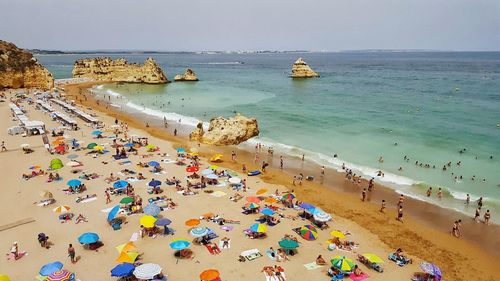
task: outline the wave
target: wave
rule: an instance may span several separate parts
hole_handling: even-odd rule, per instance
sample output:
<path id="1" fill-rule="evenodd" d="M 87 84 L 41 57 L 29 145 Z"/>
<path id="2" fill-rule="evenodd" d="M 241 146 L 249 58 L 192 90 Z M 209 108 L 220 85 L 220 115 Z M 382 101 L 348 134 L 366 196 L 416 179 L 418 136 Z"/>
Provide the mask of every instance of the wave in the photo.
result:
<path id="1" fill-rule="evenodd" d="M 129 101 L 124 105 L 132 109 L 138 111 L 144 114 L 162 119 L 166 118 L 165 119 L 169 121 L 179 122 L 180 124 L 195 127 L 198 123 L 202 122 L 202 121 L 194 117 L 187 116 L 183 115 L 173 112 L 165 112 L 158 110 L 145 107 L 134 103 Z M 204 122 L 204 127 L 208 128 L 208 123 Z"/>

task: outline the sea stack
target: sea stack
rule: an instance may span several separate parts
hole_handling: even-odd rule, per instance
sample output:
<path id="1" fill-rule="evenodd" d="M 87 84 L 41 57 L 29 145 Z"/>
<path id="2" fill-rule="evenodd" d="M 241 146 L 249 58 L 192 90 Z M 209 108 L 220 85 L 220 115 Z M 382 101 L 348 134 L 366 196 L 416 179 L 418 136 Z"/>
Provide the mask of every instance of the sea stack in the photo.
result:
<path id="1" fill-rule="evenodd" d="M 0 89 L 9 88 L 15 89 L 18 88 L 35 88 L 43 90 L 48 90 L 54 87 L 54 79 L 51 73 L 34 58 L 32 54 L 26 50 L 20 49 L 12 43 L 0 40 Z"/>
<path id="2" fill-rule="evenodd" d="M 154 59 L 150 58 L 146 59 L 143 65 L 131 63 L 122 58 L 114 60 L 108 57 L 97 57 L 99 58 L 80 59 L 75 62 L 72 73 L 74 78 L 88 78 L 99 81 L 129 82 L 134 83 L 161 84 L 169 82 L 166 76 L 161 68 Z"/>
<path id="3" fill-rule="evenodd" d="M 192 69 L 188 68 L 187 68 L 184 74 L 179 74 L 174 77 L 174 81 L 198 81 L 198 79 L 196 75 Z"/>
<path id="4" fill-rule="evenodd" d="M 202 122 L 198 124 L 196 129 L 190 134 L 190 141 L 196 141 L 207 144 L 218 145 L 236 145 L 258 135 L 259 131 L 257 121 L 255 118 L 248 118 L 239 114 L 234 117 L 230 118 L 219 117 L 211 119 L 208 130 L 205 133 Z"/>
<path id="5" fill-rule="evenodd" d="M 298 58 L 295 62 L 292 67 L 292 72 L 291 77 L 294 78 L 306 78 L 319 77 L 319 74 L 312 70 L 302 58 Z"/>

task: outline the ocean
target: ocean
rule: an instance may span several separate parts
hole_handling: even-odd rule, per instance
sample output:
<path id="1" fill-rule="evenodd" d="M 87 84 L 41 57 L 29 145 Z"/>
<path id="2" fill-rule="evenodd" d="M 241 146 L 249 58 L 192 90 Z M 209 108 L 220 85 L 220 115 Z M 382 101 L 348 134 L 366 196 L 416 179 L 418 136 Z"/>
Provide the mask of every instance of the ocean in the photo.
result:
<path id="1" fill-rule="evenodd" d="M 150 55 L 159 63 L 170 80 L 190 66 L 201 81 L 172 83 L 165 85 L 115 84 L 96 87 L 95 92 L 120 98 L 113 101 L 126 109 L 194 126 L 200 121 L 206 122 L 215 116 L 232 116 L 236 112 L 258 119 L 261 135 L 239 146 L 250 149 L 258 142 L 275 147 L 275 153 L 299 156 L 305 154 L 306 159 L 341 171 L 342 163 L 367 178 L 375 177 L 378 182 L 414 198 L 473 215 L 474 207 L 466 208 L 463 202 L 468 192 L 474 201 L 482 196 L 485 201 L 485 209 L 491 209 L 493 221 L 500 223 L 500 201 L 500 52 L 341 52 L 325 53 L 196 54 L 192 53 L 158 54 Z M 36 57 L 58 78 L 71 78 L 72 63 L 77 59 L 96 55 L 41 55 Z M 292 63 L 300 56 L 322 77 L 303 80 L 289 79 Z M 119 54 L 110 57 L 123 57 L 132 62 L 142 63 L 149 55 L 137 54 Z M 426 190 L 431 185 L 433 189 L 432 197 L 426 197 Z M 443 199 L 438 199 L 436 195 L 438 188 L 443 189 Z M 377 170 L 384 171 L 384 177 L 377 177 Z"/>

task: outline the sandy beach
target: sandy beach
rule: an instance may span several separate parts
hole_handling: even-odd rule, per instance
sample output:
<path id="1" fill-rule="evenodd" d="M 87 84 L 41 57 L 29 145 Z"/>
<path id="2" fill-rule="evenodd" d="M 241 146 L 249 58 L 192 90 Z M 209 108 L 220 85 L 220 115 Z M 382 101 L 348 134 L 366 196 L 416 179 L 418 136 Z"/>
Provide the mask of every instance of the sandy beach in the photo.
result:
<path id="1" fill-rule="evenodd" d="M 330 258 L 341 255 L 353 259 L 371 280 L 409 280 L 414 272 L 421 272 L 419 265 L 422 261 L 433 262 L 443 270 L 443 280 L 494 280 L 499 271 L 495 264 L 499 248 L 493 244 L 473 244 L 463 239 L 456 239 L 446 232 L 421 223 L 421 219 L 405 214 L 404 223 L 397 222 L 394 208 L 388 208 L 386 214 L 381 214 L 376 203 L 361 202 L 359 195 L 322 187 L 318 182 L 304 182 L 302 186 L 291 186 L 291 174 L 272 168 L 259 177 L 248 177 L 240 173 L 239 177 L 246 179 L 249 190 L 243 196 L 255 196 L 257 191 L 264 188 L 269 191 L 262 196 L 271 195 L 276 189 L 281 192 L 293 190 L 298 199 L 319 207 L 334 216 L 327 230 L 318 230 L 317 240 L 307 241 L 291 230 L 311 223 L 306 220 L 288 218 L 301 212 L 276 203 L 284 216 L 279 224 L 268 228 L 266 239 L 248 239 L 243 233 L 260 215 L 244 215 L 241 208 L 246 202 L 244 198 L 235 203 L 228 199 L 236 192 L 227 186 L 209 186 L 195 195 L 185 196 L 176 192 L 174 187 L 162 184 L 163 194 L 178 204 L 175 208 L 162 211 L 160 217 L 171 219 L 175 235 L 139 238 L 135 243 L 141 255 L 140 263 L 158 263 L 170 280 L 199 280 L 199 273 L 208 268 L 218 268 L 222 280 L 266 280 L 262 267 L 278 265 L 284 268 L 287 280 L 328 280 L 327 271 L 329 266 L 309 270 L 303 265 L 313 263 L 318 255 L 322 255 L 329 265 Z M 259 167 L 253 164 L 252 154 L 239 151 L 236 163 L 230 160 L 231 148 L 212 147 L 188 142 L 182 137 L 175 138 L 166 131 L 154 126 L 147 128 L 140 121 L 96 105 L 89 96 L 83 103 L 84 108 L 89 106 L 106 125 L 103 139 L 94 140 L 91 128 L 78 118 L 79 131 L 68 131 L 68 135 L 87 144 L 96 142 L 111 151 L 96 158 L 85 154 L 89 150 L 71 151 L 64 155 L 52 155 L 45 150 L 40 136 L 25 137 L 7 135 L 7 128 L 15 125 L 7 102 L 0 103 L 0 113 L 6 121 L 1 123 L 1 137 L 8 151 L 0 153 L 0 168 L 4 182 L 1 200 L 4 212 L 0 219 L 0 240 L 6 254 L 14 241 L 18 241 L 20 251 L 26 251 L 27 255 L 16 261 L 1 259 L 0 273 L 7 274 L 14 280 L 33 280 L 42 265 L 58 260 L 80 280 L 114 280 L 109 271 L 117 264 L 118 253 L 115 246 L 128 242 L 133 234 L 139 232 L 141 214 L 128 215 L 122 229 L 114 231 L 106 220 L 108 213 L 101 211 L 117 205 L 123 196 L 111 196 L 112 203 L 106 204 L 104 190 L 112 185 L 103 181 L 111 173 L 118 175 L 123 168 L 142 173 L 148 179 L 132 183 L 136 193 L 145 201 L 154 196 L 147 193 L 148 182 L 154 178 L 162 181 L 175 176 L 185 185 L 186 167 L 160 161 L 176 158 L 176 148 L 198 148 L 202 160 L 200 170 L 212 165 L 205 158 L 217 153 L 225 154 L 224 162 L 217 165 L 240 172 L 242 163 L 246 163 L 250 171 Z M 224 236 L 231 239 L 231 249 L 222 249 L 220 254 L 213 255 L 203 246 L 190 244 L 194 258 L 177 260 L 168 244 L 178 238 L 193 239 L 184 221 L 200 217 L 209 211 L 228 220 L 240 221 L 229 231 L 222 230 L 215 222 L 202 221 L 201 225 L 212 229 L 219 237 L 214 240 L 217 244 Z M 63 180 L 49 183 L 46 175 L 23 180 L 21 174 L 31 172 L 30 167 L 36 165 L 46 169 L 52 159 L 59 158 L 65 163 L 69 161 L 66 155 L 75 155 L 84 165 L 78 168 L 87 173 L 97 173 L 99 178 L 83 181 L 88 189 L 80 194 L 65 194 L 66 182 L 81 175 L 72 173 L 70 166 L 57 170 Z M 149 153 L 141 147 L 136 155 L 129 155 L 130 165 L 121 165 L 110 156 L 114 153 L 111 139 L 105 138 L 114 134 L 105 130 L 114 124 L 115 118 L 130 125 L 128 134 L 148 137 L 149 143 L 160 147 L 160 152 Z M 268 247 L 279 248 L 278 243 L 285 234 L 297 236 L 300 243 L 297 254 L 289 257 L 291 261 L 277 262 L 272 260 L 265 254 Z M 344 238 L 360 245 L 351 251 L 328 250 L 328 240 L 332 230 L 351 233 Z M 74 220 L 61 224 L 52 208 L 66 204 L 75 215 L 82 213 L 88 221 L 76 224 Z M 85 232 L 96 232 L 104 244 L 98 251 L 85 250 L 76 239 Z M 357 254 L 374 253 L 385 261 L 382 265 L 384 272 L 379 273 L 356 261 Z M 30 119 L 43 121 L 48 129 L 59 126 L 49 115 L 24 102 L 22 103 Z M 397 248 L 402 248 L 409 257 L 413 259 L 413 264 L 400 267 L 386 257 Z M 159 161 L 166 172 L 156 176 L 135 164 L 147 161 Z M 243 263 L 238 261 L 240 252 L 257 248 L 263 256 Z M 52 193 L 56 203 L 45 207 L 36 206 L 44 189 Z M 68 96 L 77 96 L 93 83 L 65 87 Z M 52 245 L 49 249 L 40 248 L 36 236 L 41 232 L 47 234 Z M 69 242 L 76 248 L 77 263 L 72 265 L 66 253 Z M 342 188 L 349 188 L 340 173 L 329 180 Z M 77 197 L 95 193 L 98 198 L 92 201 L 76 203 Z M 34 153 L 24 154 L 19 145 L 29 143 Z M 226 194 L 217 198 L 204 190 L 220 191 Z M 407 209 L 418 208 L 423 205 L 409 205 Z M 491 252 L 483 250 L 485 245 L 490 245 Z M 165 153 L 170 156 L 161 156 L 157 153 Z M 144 158 L 140 155 L 151 155 Z"/>

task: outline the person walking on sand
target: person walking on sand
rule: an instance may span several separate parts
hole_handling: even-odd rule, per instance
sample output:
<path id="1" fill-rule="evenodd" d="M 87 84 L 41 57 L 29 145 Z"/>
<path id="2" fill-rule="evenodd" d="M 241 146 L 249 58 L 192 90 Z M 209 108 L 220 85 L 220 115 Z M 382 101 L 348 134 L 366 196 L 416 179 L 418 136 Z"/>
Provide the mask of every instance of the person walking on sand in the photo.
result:
<path id="1" fill-rule="evenodd" d="M 398 221 L 403 222 L 403 209 L 402 205 L 401 205 L 398 210 L 398 214 L 397 219 Z"/>
<path id="2" fill-rule="evenodd" d="M 491 217 L 490 211 L 488 209 L 484 215 L 484 222 L 485 224 L 489 224 L 489 221 Z"/>
<path id="3" fill-rule="evenodd" d="M 476 208 L 474 219 L 474 221 L 478 222 L 478 220 L 480 216 L 480 208 L 478 208 L 480 207 Z"/>
<path id="4" fill-rule="evenodd" d="M 236 154 L 233 150 L 231 156 L 233 162 L 236 162 L 237 155 Z"/>
<path id="5" fill-rule="evenodd" d="M 382 199 L 380 211 L 381 213 L 385 213 L 386 203 L 386 202 L 387 201 L 383 200 Z"/>
<path id="6" fill-rule="evenodd" d="M 402 193 L 399 198 L 398 205 L 397 203 L 398 209 L 400 206 L 401 208 L 404 201 L 404 196 Z"/>
<path id="7" fill-rule="evenodd" d="M 325 166 L 322 166 L 321 169 L 321 176 L 324 177 L 325 175 Z"/>
<path id="8" fill-rule="evenodd" d="M 111 202 L 110 195 L 108 191 L 109 190 L 105 190 L 106 204 L 112 203 Z"/>
<path id="9" fill-rule="evenodd" d="M 455 221 L 453 225 L 452 231 L 452 235 L 456 237 L 457 238 L 459 238 L 458 227 L 458 221 Z"/>
<path id="10" fill-rule="evenodd" d="M 72 244 L 71 245 L 70 243 L 67 251 L 71 261 L 73 264 L 76 263 L 75 255 L 76 255 L 75 249 L 74 249 Z"/>
<path id="11" fill-rule="evenodd" d="M 5 141 L 2 141 L 1 146 L 1 150 L 2 152 L 7 151 L 6 147 L 5 146 Z"/>
<path id="12" fill-rule="evenodd" d="M 364 188 L 362 192 L 362 201 L 365 202 L 366 198 L 366 188 Z"/>

